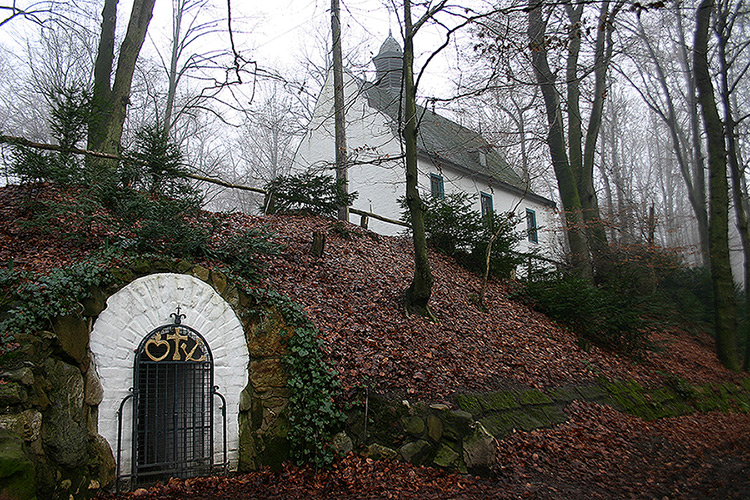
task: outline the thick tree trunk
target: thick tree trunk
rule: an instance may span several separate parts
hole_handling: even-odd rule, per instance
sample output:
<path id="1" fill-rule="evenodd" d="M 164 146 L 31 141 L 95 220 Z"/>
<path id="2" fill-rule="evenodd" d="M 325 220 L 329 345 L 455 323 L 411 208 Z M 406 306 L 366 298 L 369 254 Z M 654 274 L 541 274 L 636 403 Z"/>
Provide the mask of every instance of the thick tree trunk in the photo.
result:
<path id="1" fill-rule="evenodd" d="M 406 178 L 406 200 L 412 226 L 415 266 L 414 276 L 411 284 L 406 293 L 405 307 L 408 313 L 415 313 L 426 317 L 433 318 L 428 306 L 433 281 L 428 256 L 424 220 L 424 206 L 418 191 L 416 101 L 413 71 L 413 31 L 410 4 L 410 0 L 405 0 L 404 7 L 405 39 L 403 61 L 404 90 L 405 100 L 404 104 L 405 120 L 403 133 L 405 146 Z"/>
<path id="2" fill-rule="evenodd" d="M 102 27 L 94 73 L 94 88 L 92 98 L 92 110 L 88 130 L 88 150 L 114 154 L 120 154 L 120 145 L 135 65 L 151 18 L 155 0 L 136 0 L 133 5 L 127 30 L 120 48 L 114 82 L 111 82 L 114 57 L 114 47 L 117 7 L 117 0 L 104 0 Z M 103 174 L 105 170 L 114 168 L 117 164 L 112 160 L 92 159 L 94 170 Z"/>
<path id="3" fill-rule="evenodd" d="M 695 79 L 707 137 L 708 149 L 710 208 L 709 231 L 710 255 L 710 263 L 714 295 L 714 319 L 717 355 L 720 360 L 728 369 L 739 371 L 736 342 L 736 320 L 735 299 L 728 244 L 728 190 L 725 139 L 723 133 L 723 124 L 718 113 L 708 65 L 708 33 L 714 0 L 702 0 L 696 12 L 696 27 L 694 49 L 694 63 Z"/>
<path id="4" fill-rule="evenodd" d="M 730 65 L 726 49 L 731 33 L 732 25 L 728 18 L 730 10 L 721 5 L 717 16 L 716 31 L 718 42 L 718 52 L 720 83 L 720 94 L 724 115 L 724 122 L 727 152 L 727 159 L 732 181 L 732 191 L 738 229 L 744 254 L 744 275 L 745 321 L 742 322 L 746 339 L 750 338 L 750 322 L 747 317 L 750 312 L 750 251 L 750 227 L 743 197 L 741 164 L 738 157 L 737 143 L 735 139 L 736 123 L 734 119 L 732 103 L 730 99 L 730 90 L 729 77 Z M 747 372 L 750 350 L 750 345 L 746 345 L 743 367 Z"/>
<path id="5" fill-rule="evenodd" d="M 594 260 L 595 268 L 606 253 L 608 243 L 606 233 L 601 218 L 600 211 L 594 185 L 594 160 L 596 152 L 596 147 L 602 120 L 602 112 L 607 92 L 606 85 L 606 77 L 612 53 L 613 46 L 610 23 L 609 1 L 602 2 L 595 46 L 595 78 L 594 97 L 586 130 L 585 144 L 578 186 L 584 215 L 587 225 L 589 242 Z M 622 3 L 618 3 L 611 15 L 613 18 Z"/>
<path id="6" fill-rule="evenodd" d="M 334 83 L 334 106 L 336 162 L 336 180 L 342 183 L 344 189 L 348 194 L 348 178 L 346 132 L 343 75 L 339 0 L 331 0 L 331 20 L 333 41 L 332 46 L 332 60 Z M 348 221 L 349 217 L 348 205 L 338 208 L 338 219 Z"/>
<path id="7" fill-rule="evenodd" d="M 554 78 L 549 67 L 544 39 L 546 24 L 542 16 L 542 0 L 530 0 L 528 31 L 530 42 L 533 69 L 544 99 L 549 129 L 547 140 L 565 214 L 567 235 L 571 253 L 571 262 L 578 275 L 591 280 L 593 276 L 580 197 L 578 192 L 576 178 L 567 155 L 560 104 Z"/>

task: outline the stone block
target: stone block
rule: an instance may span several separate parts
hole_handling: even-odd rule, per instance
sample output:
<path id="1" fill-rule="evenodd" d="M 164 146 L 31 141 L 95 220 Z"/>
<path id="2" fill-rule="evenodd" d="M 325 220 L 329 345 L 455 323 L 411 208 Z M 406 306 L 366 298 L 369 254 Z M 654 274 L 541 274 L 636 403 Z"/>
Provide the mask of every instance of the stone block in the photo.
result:
<path id="1" fill-rule="evenodd" d="M 22 438 L 13 432 L 5 429 L 0 429 L 0 498 L 18 500 L 36 500 L 36 476 L 34 464 L 26 451 Z"/>
<path id="2" fill-rule="evenodd" d="M 331 441 L 331 445 L 338 455 L 346 455 L 352 452 L 354 447 L 351 438 L 344 432 L 339 432 L 338 434 L 334 435 Z"/>
<path id="3" fill-rule="evenodd" d="M 465 465 L 470 473 L 475 474 L 488 475 L 492 467 L 496 464 L 497 442 L 493 435 L 488 432 L 480 422 L 476 422 L 473 427 L 472 433 L 464 438 L 463 443 L 463 458 Z"/>
<path id="4" fill-rule="evenodd" d="M 98 405 L 103 400 L 103 389 L 96 371 L 92 368 L 87 371 L 85 377 L 85 384 L 84 401 L 87 405 L 94 406 Z"/>
<path id="5" fill-rule="evenodd" d="M 0 406 L 3 407 L 12 406 L 20 404 L 27 400 L 27 396 L 26 392 L 18 382 L 9 382 L 0 384 Z"/>
<path id="6" fill-rule="evenodd" d="M 530 390 L 526 391 L 523 391 L 518 394 L 518 398 L 521 405 L 528 405 L 551 404 L 552 400 L 546 395 L 542 392 L 538 390 Z"/>
<path id="7" fill-rule="evenodd" d="M 31 369 L 27 367 L 23 367 L 18 369 L 2 373 L 2 377 L 15 382 L 18 382 L 26 386 L 31 386 L 34 382 L 34 377 L 33 373 Z"/>
<path id="8" fill-rule="evenodd" d="M 78 363 L 82 362 L 87 353 L 86 351 L 89 343 L 89 331 L 87 322 L 75 315 L 68 315 L 55 318 L 53 322 L 53 330 L 59 341 L 64 353 Z"/>
<path id="9" fill-rule="evenodd" d="M 401 424 L 405 432 L 410 435 L 417 438 L 423 436 L 426 426 L 424 420 L 416 416 L 407 416 L 401 418 Z"/>
<path id="10" fill-rule="evenodd" d="M 426 426 L 428 431 L 428 435 L 433 441 L 438 442 L 441 438 L 443 434 L 443 423 L 441 419 L 434 415 L 429 415 L 426 420 Z"/>
<path id="11" fill-rule="evenodd" d="M 513 391 L 500 391 L 498 392 L 492 393 L 485 395 L 480 398 L 480 402 L 483 408 L 488 411 L 499 411 L 518 408 L 521 407 L 517 400 Z"/>
<path id="12" fill-rule="evenodd" d="M 26 441 L 32 441 L 38 439 L 42 418 L 40 412 L 30 409 L 20 413 L 6 414 L 0 415 L 0 429 L 11 431 L 20 436 Z"/>
<path id="13" fill-rule="evenodd" d="M 388 447 L 375 443 L 369 445 L 364 453 L 365 456 L 373 460 L 392 460 L 398 457 L 398 452 Z"/>
<path id="14" fill-rule="evenodd" d="M 433 463 L 438 466 L 447 468 L 452 467 L 457 467 L 460 461 L 461 455 L 445 442 L 440 444 L 433 460 Z"/>
<path id="15" fill-rule="evenodd" d="M 250 374 L 249 378 L 255 392 L 260 393 L 265 392 L 272 388 L 278 388 L 286 386 L 286 375 L 281 359 L 265 359 L 258 361 L 252 361 L 250 364 Z"/>
<path id="16" fill-rule="evenodd" d="M 421 465 L 428 461 L 428 456 L 432 450 L 430 443 L 424 440 L 419 440 L 417 441 L 407 443 L 399 448 L 399 453 L 403 459 L 403 460 L 417 465 Z"/>

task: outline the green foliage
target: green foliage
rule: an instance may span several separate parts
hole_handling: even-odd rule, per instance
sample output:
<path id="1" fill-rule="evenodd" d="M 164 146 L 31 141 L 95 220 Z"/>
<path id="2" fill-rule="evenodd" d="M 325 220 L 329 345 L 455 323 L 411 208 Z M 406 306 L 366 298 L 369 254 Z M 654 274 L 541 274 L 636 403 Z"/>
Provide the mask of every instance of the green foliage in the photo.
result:
<path id="1" fill-rule="evenodd" d="M 120 169 L 120 181 L 123 186 L 157 195 L 173 197 L 195 196 L 195 192 L 185 180 L 182 153 L 178 147 L 170 141 L 165 129 L 150 124 L 137 133 L 135 147 Z"/>
<path id="2" fill-rule="evenodd" d="M 3 318 L 0 322 L 0 344 L 7 346 L 12 343 L 16 334 L 37 331 L 49 327 L 50 319 L 79 311 L 81 301 L 87 297 L 89 286 L 107 284 L 111 280 L 104 264 L 108 257 L 100 257 L 72 264 L 63 268 L 54 269 L 46 275 L 32 277 L 12 270 L 6 270 L 0 279 L 0 286 L 4 300 L 0 309 Z"/>
<path id="3" fill-rule="evenodd" d="M 490 260 L 490 274 L 498 276 L 507 276 L 520 262 L 520 258 L 511 250 L 520 240 L 520 236 L 515 230 L 515 217 L 513 213 L 493 214 L 491 218 L 483 217 L 473 206 L 476 197 L 465 193 L 451 193 L 442 198 L 430 197 L 423 201 L 425 209 L 424 216 L 426 237 L 429 245 L 439 251 L 454 258 L 461 264 L 474 272 L 483 273 L 485 269 L 487 247 L 494 234 L 498 234 L 493 242 Z M 405 200 L 401 198 L 400 203 L 405 210 L 402 214 L 402 220 L 410 223 L 410 216 L 405 204 Z"/>
<path id="4" fill-rule="evenodd" d="M 230 274 L 230 278 L 247 293 L 255 297 L 259 305 L 266 308 L 273 307 L 280 312 L 287 325 L 293 328 L 293 333 L 287 338 L 287 344 L 290 354 L 283 359 L 288 372 L 288 384 L 290 395 L 288 409 L 289 426 L 288 437 L 292 458 L 299 464 L 309 462 L 317 467 L 328 466 L 336 455 L 330 445 L 331 438 L 344 422 L 345 416 L 337 402 L 340 391 L 340 385 L 336 373 L 323 358 L 321 334 L 308 317 L 301 307 L 285 296 L 273 291 L 255 289 L 244 278 L 236 278 Z"/>
<path id="5" fill-rule="evenodd" d="M 18 177 L 22 183 L 50 182 L 63 186 L 82 184 L 88 180 L 84 166 L 77 156 L 68 150 L 77 146 L 86 136 L 86 123 L 90 108 L 90 92 L 77 88 L 53 89 L 48 96 L 51 106 L 51 116 L 49 125 L 54 139 L 61 148 L 61 152 L 44 152 L 23 146 L 16 146 L 13 156 L 13 160 L 9 168 L 9 174 Z"/>
<path id="6" fill-rule="evenodd" d="M 647 345 L 647 334 L 642 330 L 643 324 L 634 303 L 635 297 L 601 286 L 592 285 L 586 280 L 575 276 L 563 274 L 553 274 L 546 279 L 527 282 L 520 295 L 538 309 L 553 319 L 569 327 L 576 332 L 584 346 L 590 342 L 605 348 L 631 355 L 638 356 Z"/>
<path id="7" fill-rule="evenodd" d="M 270 195 L 270 201 L 267 205 L 266 212 L 270 214 L 288 214 L 301 213 L 331 217 L 336 216 L 339 206 L 350 206 L 357 197 L 357 193 L 345 193 L 343 182 L 336 181 L 331 175 L 317 175 L 306 172 L 294 175 L 280 176 L 266 185 L 265 189 Z"/>

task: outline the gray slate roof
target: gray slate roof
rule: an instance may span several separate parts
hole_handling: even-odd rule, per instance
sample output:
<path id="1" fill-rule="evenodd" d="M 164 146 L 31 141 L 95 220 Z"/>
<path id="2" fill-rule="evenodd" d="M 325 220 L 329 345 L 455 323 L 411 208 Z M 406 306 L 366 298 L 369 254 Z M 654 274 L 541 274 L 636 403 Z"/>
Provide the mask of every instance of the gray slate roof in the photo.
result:
<path id="1" fill-rule="evenodd" d="M 532 192 L 515 171 L 493 147 L 479 134 L 423 107 L 417 105 L 417 113 L 419 118 L 418 141 L 419 154 L 430 158 L 437 166 L 447 166 L 471 175 L 476 175 L 487 179 L 497 187 L 503 187 L 518 194 L 527 196 L 547 205 L 555 206 L 553 202 Z M 399 98 L 386 89 L 369 82 L 362 82 L 364 92 L 371 107 L 389 116 L 394 122 L 394 128 L 399 121 L 399 113 L 404 114 L 399 104 Z M 480 158 L 480 152 L 484 152 L 486 156 L 485 165 Z"/>

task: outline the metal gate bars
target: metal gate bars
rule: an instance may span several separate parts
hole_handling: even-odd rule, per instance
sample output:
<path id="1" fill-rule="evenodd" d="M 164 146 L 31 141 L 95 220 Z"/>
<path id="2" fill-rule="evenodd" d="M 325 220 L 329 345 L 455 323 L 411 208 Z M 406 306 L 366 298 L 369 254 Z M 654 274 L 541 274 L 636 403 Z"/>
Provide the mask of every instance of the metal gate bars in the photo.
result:
<path id="1" fill-rule="evenodd" d="M 120 474 L 122 423 L 122 409 L 129 399 L 133 400 L 131 472 L 131 487 L 174 477 L 182 478 L 213 473 L 217 464 L 226 472 L 227 462 L 226 437 L 226 401 L 213 384 L 213 359 L 208 345 L 196 330 L 181 324 L 184 315 L 179 313 L 172 313 L 175 322 L 155 329 L 142 340 L 135 354 L 133 385 L 131 392 L 121 403 L 118 413 L 117 485 L 119 492 L 120 480 L 129 476 Z M 214 464 L 214 397 L 220 397 L 223 428 L 223 463 Z"/>

